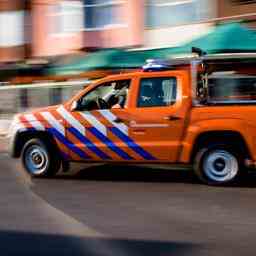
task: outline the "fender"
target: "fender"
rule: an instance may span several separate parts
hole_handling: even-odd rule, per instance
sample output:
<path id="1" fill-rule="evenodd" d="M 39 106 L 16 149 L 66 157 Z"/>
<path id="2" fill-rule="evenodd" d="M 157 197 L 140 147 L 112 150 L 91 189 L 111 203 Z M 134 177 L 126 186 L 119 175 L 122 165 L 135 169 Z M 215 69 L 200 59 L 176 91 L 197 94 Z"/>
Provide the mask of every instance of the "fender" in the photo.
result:
<path id="1" fill-rule="evenodd" d="M 255 129 L 255 126 L 241 119 L 231 118 L 233 119 L 228 119 L 210 119 L 196 122 L 188 126 L 186 135 L 182 143 L 182 148 L 179 160 L 179 162 L 185 163 L 189 163 L 190 161 L 193 148 L 198 137 L 202 134 L 208 132 L 218 132 L 225 131 L 236 132 L 240 134 L 243 138 L 248 148 L 250 154 L 255 151 L 256 144 L 253 141 L 253 134 L 252 130 Z M 255 158 L 255 156 L 252 157 Z"/>
<path id="2" fill-rule="evenodd" d="M 35 137 L 44 139 L 54 144 L 59 150 L 59 146 L 57 141 L 56 140 L 44 125 L 40 122 L 36 120 L 25 121 L 21 121 L 19 118 L 15 118 L 13 122 L 12 123 L 7 136 L 9 141 L 8 149 L 9 155 L 15 158 L 16 158 L 20 156 L 23 147 L 26 142 L 31 138 L 35 138 Z"/>

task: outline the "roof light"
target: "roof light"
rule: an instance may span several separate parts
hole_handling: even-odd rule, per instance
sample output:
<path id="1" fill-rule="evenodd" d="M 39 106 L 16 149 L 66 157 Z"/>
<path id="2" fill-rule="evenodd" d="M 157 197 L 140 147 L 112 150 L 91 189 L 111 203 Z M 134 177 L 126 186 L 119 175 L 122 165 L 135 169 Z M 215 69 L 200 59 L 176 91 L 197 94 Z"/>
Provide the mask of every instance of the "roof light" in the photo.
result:
<path id="1" fill-rule="evenodd" d="M 147 60 L 145 65 L 141 68 L 143 68 L 143 71 L 147 72 L 154 71 L 158 71 L 167 70 L 171 68 L 171 65 L 169 61 L 165 60 L 154 59 L 150 59 L 148 60 Z"/>
<path id="2" fill-rule="evenodd" d="M 175 69 L 175 67 L 179 66 L 188 65 L 192 63 L 190 62 L 196 58 L 190 56 L 188 57 L 184 58 L 161 59 L 151 59 L 147 60 L 145 65 L 143 67 L 143 71 L 147 72 L 154 71 L 161 71 Z"/>

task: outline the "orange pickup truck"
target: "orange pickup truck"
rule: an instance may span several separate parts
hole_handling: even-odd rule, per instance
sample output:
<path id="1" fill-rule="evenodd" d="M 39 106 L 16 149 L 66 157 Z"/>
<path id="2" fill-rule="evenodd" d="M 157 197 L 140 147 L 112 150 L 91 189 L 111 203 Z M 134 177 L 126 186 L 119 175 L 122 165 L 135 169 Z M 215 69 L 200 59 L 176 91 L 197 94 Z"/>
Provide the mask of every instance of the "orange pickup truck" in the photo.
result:
<path id="1" fill-rule="evenodd" d="M 234 181 L 249 167 L 254 167 L 256 163 L 256 80 L 255 72 L 256 54 L 220 54 L 171 59 L 168 61 L 154 60 L 147 63 L 140 72 L 129 73 L 110 76 L 91 84 L 69 101 L 61 105 L 48 107 L 17 115 L 14 119 L 9 132 L 10 144 L 10 153 L 12 157 L 20 157 L 25 168 L 33 177 L 46 177 L 55 175 L 61 167 L 72 161 L 141 164 L 186 164 L 193 167 L 196 174 L 203 182 L 213 185 L 223 185 Z"/>

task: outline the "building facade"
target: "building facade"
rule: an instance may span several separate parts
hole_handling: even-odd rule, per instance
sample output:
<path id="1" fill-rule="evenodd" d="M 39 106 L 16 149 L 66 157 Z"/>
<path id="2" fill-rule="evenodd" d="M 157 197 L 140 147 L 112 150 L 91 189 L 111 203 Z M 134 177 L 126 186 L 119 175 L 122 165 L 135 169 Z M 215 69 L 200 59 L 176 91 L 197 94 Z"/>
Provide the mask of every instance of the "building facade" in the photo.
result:
<path id="1" fill-rule="evenodd" d="M 26 22 L 26 17 L 27 9 L 26 2 L 21 0 L 0 0 L 0 62 L 9 62 L 23 60 L 26 56 L 26 43 L 27 45 L 25 32 Z"/>
<path id="2" fill-rule="evenodd" d="M 216 23 L 228 20 L 243 20 L 248 21 L 250 26 L 256 25 L 256 1 L 244 0 L 10 0 L 0 0 L 0 62 L 10 62 L 30 58 L 46 57 L 70 54 L 82 50 L 89 51 L 93 49 L 118 47 L 123 48 L 131 47 L 142 48 L 154 48 L 176 46 L 182 44 L 208 32 Z"/>
<path id="3" fill-rule="evenodd" d="M 85 0 L 81 1 L 73 0 L 68 1 L 54 0 L 33 0 L 32 5 L 32 17 L 33 31 L 32 50 L 33 56 L 47 56 L 63 54 L 81 49 L 89 50 L 93 48 L 131 47 L 137 45 L 141 45 L 143 41 L 143 32 L 144 23 L 143 10 L 144 6 L 142 1 L 132 0 L 126 1 L 114 0 Z"/>
<path id="4" fill-rule="evenodd" d="M 255 23 L 256 17 L 256 1 L 254 0 L 218 0 L 218 17 L 222 19 L 235 20 L 244 20 L 246 21 Z"/>
<path id="5" fill-rule="evenodd" d="M 201 34 L 207 33 L 211 27 L 212 23 L 208 22 L 217 16 L 216 9 L 216 1 L 210 0 L 188 0 L 184 1 L 180 0 L 176 1 L 170 0 L 147 0 L 145 3 L 145 19 L 144 42 L 145 47 L 149 48 L 162 47 L 168 47 L 180 45 L 189 41 Z"/>

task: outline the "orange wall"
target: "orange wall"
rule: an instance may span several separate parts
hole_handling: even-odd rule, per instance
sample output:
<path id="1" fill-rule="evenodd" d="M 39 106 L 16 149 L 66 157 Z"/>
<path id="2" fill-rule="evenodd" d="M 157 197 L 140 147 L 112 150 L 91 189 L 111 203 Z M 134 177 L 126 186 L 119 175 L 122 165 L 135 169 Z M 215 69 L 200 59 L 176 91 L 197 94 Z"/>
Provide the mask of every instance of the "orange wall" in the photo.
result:
<path id="1" fill-rule="evenodd" d="M 22 43 L 24 44 L 12 46 L 14 45 L 8 46 L 9 45 L 2 46 L 1 44 L 0 49 L 0 62 L 12 62 L 22 60 L 25 56 L 26 52 L 25 54 L 26 48 L 24 43 Z M 23 1 L 17 0 L 0 0 L 0 15 L 2 11 L 3 12 L 13 13 L 11 12 L 13 12 L 25 10 L 25 5 Z M 8 29 L 9 24 L 4 24 Z M 2 24 L 0 24 L 0 30 Z M 22 31 L 23 33 L 26 31 Z"/>
<path id="2" fill-rule="evenodd" d="M 54 30 L 55 21 L 56 17 L 52 16 L 51 7 L 60 0 L 34 0 L 32 6 L 32 56 L 45 56 L 65 54 L 69 53 L 73 51 L 81 48 L 82 44 L 82 33 L 75 33 L 69 34 L 57 35 Z"/>
<path id="3" fill-rule="evenodd" d="M 256 3 L 248 4 L 236 4 L 229 0 L 218 0 L 218 16 L 221 17 L 225 17 L 237 15 L 251 14 L 256 12 Z"/>
<path id="4" fill-rule="evenodd" d="M 32 56 L 45 56 L 67 54 L 75 50 L 78 50 L 82 48 L 95 47 L 105 48 L 118 47 L 123 47 L 136 46 L 142 44 L 143 40 L 144 20 L 143 10 L 144 8 L 144 0 L 131 0 L 127 1 L 121 12 L 116 14 L 123 16 L 124 22 L 124 26 L 120 27 L 111 27 L 104 29 L 85 31 L 69 34 L 64 34 L 60 35 L 54 34 L 54 25 L 56 21 L 54 16 L 51 15 L 50 7 L 55 3 L 60 2 L 60 0 L 34 0 L 32 6 L 32 22 L 33 26 L 32 39 Z"/>

